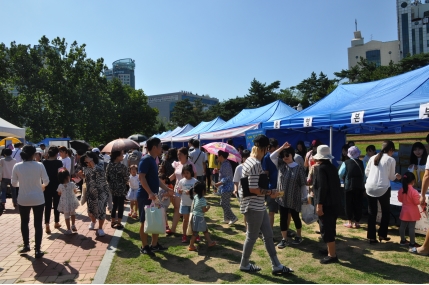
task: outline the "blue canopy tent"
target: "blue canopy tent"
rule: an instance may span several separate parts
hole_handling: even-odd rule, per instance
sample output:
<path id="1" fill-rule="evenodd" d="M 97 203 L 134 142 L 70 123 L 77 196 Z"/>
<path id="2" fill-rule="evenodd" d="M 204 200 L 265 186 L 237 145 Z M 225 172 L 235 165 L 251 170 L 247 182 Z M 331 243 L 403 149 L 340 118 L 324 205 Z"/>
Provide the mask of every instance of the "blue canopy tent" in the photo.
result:
<path id="1" fill-rule="evenodd" d="M 174 130 L 166 136 L 165 136 L 161 138 L 161 142 L 171 142 L 172 144 L 172 138 L 176 136 L 181 134 L 186 133 L 195 127 L 191 126 L 193 125 L 188 124 L 183 127 L 179 127 Z"/>
<path id="2" fill-rule="evenodd" d="M 208 122 L 202 122 L 196 126 L 196 127 L 189 131 L 189 132 L 178 135 L 172 138 L 173 143 L 174 142 L 184 142 L 188 141 L 193 138 L 198 138 L 199 133 L 209 132 L 213 129 L 217 128 L 225 123 L 225 121 L 219 117 L 218 117 L 213 120 Z"/>
<path id="3" fill-rule="evenodd" d="M 245 109 L 222 125 L 207 132 L 200 134 L 200 140 L 214 141 L 222 139 L 227 139 L 237 137 L 243 137 L 246 131 L 260 128 L 260 123 L 270 120 L 276 120 L 285 116 L 291 115 L 297 112 L 297 111 L 281 101 L 279 100 L 265 106 L 253 109 Z M 242 143 L 245 144 L 244 138 Z"/>

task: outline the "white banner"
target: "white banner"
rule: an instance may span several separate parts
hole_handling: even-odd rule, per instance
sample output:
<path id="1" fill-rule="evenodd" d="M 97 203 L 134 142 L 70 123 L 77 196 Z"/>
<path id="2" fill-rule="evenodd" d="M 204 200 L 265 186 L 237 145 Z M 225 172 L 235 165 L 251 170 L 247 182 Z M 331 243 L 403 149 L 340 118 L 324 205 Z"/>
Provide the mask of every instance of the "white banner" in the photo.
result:
<path id="1" fill-rule="evenodd" d="M 364 122 L 363 119 L 364 115 L 364 111 L 359 111 L 361 112 L 356 112 L 352 113 L 351 118 L 351 124 L 360 124 Z"/>
<path id="2" fill-rule="evenodd" d="M 303 127 L 312 127 L 312 121 L 313 117 L 305 117 L 303 123 Z"/>
<path id="3" fill-rule="evenodd" d="M 274 127 L 273 125 L 274 129 L 280 129 L 281 124 L 281 120 L 275 120 L 274 123 Z"/>
<path id="4" fill-rule="evenodd" d="M 200 140 L 213 140 L 220 139 L 231 138 L 239 136 L 244 136 L 246 131 L 258 129 L 259 124 L 256 124 L 252 125 L 244 126 L 242 127 L 229 129 L 215 132 L 206 133 L 200 134 Z"/>
<path id="5" fill-rule="evenodd" d="M 420 105 L 419 114 L 419 119 L 428 119 L 429 117 L 429 103 L 423 103 Z"/>

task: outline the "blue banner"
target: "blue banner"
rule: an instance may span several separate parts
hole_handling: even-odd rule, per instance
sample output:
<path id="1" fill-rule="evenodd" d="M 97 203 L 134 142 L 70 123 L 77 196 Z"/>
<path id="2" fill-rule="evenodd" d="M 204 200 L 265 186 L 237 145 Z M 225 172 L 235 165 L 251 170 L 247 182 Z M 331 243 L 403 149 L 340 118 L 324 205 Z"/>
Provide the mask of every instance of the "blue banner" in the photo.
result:
<path id="1" fill-rule="evenodd" d="M 259 129 L 257 130 L 253 130 L 247 131 L 245 132 L 246 146 L 246 150 L 247 148 L 250 152 L 253 146 L 254 146 L 253 141 L 256 137 L 257 136 L 261 134 L 265 135 L 265 129 Z"/>

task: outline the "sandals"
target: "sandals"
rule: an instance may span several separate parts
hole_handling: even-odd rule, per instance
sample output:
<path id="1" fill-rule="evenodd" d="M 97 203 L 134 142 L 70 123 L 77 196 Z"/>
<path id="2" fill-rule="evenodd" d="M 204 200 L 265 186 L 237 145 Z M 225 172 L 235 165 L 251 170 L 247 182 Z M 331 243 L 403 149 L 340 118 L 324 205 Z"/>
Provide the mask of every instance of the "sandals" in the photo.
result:
<path id="1" fill-rule="evenodd" d="M 208 246 L 209 247 L 213 247 L 217 245 L 218 244 L 214 241 L 213 241 L 209 243 Z"/>
<path id="2" fill-rule="evenodd" d="M 272 275 L 280 275 L 284 274 L 293 273 L 294 271 L 294 270 L 285 266 L 281 266 L 283 267 L 279 269 L 272 270 Z"/>
<path id="3" fill-rule="evenodd" d="M 194 246 L 189 246 L 188 249 L 188 251 L 197 251 L 197 248 Z"/>
<path id="4" fill-rule="evenodd" d="M 57 229 L 61 228 L 61 224 L 55 224 L 54 227 L 55 228 Z"/>
<path id="5" fill-rule="evenodd" d="M 410 247 L 409 250 L 410 253 L 412 253 L 423 256 L 429 256 L 429 253 L 425 253 L 421 252 L 418 251 L 417 247 Z"/>
<path id="6" fill-rule="evenodd" d="M 241 268 L 240 266 L 240 271 L 247 272 L 257 272 L 261 270 L 261 268 L 260 267 L 253 264 L 250 264 L 249 268 L 248 269 L 246 268 Z"/>
<path id="7" fill-rule="evenodd" d="M 71 229 L 73 232 L 77 232 L 77 229 L 75 225 L 73 225 L 72 224 Z"/>

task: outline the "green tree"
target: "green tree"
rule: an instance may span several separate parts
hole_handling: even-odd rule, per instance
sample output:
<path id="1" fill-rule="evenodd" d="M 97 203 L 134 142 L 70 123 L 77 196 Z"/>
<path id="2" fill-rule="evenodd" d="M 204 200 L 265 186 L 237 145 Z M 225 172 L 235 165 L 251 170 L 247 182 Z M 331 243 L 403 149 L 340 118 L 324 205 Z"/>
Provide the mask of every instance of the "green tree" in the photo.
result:
<path id="1" fill-rule="evenodd" d="M 284 103 L 292 107 L 296 106 L 300 103 L 302 104 L 301 102 L 303 97 L 302 93 L 295 89 L 287 88 L 285 89 L 280 89 L 280 90 L 277 94 L 277 100 L 281 100 Z"/>
<path id="2" fill-rule="evenodd" d="M 313 104 L 328 95 L 330 90 L 332 90 L 332 86 L 338 82 L 338 79 L 330 79 L 321 71 L 318 77 L 315 72 L 312 72 L 309 78 L 305 79 L 300 83 L 294 87 L 303 94 L 303 98 L 310 103 L 308 104 Z"/>
<path id="3" fill-rule="evenodd" d="M 276 100 L 276 95 L 275 90 L 280 89 L 280 81 L 275 81 L 268 85 L 266 83 L 262 83 L 258 81 L 254 78 L 251 83 L 251 87 L 248 89 L 249 93 L 245 98 L 248 100 L 248 107 L 257 108 L 271 103 Z"/>

